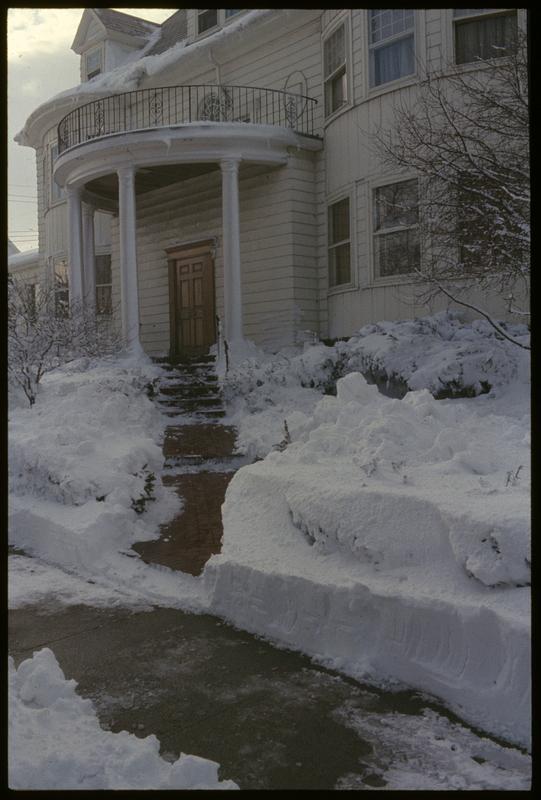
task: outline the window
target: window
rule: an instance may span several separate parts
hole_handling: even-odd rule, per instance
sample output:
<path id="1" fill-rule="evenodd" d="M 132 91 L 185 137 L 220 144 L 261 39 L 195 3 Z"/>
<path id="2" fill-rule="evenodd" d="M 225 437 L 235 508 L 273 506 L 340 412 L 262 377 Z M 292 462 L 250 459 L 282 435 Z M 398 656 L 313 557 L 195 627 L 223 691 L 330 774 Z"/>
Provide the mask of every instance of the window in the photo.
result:
<path id="1" fill-rule="evenodd" d="M 233 16 L 241 11 L 240 9 L 225 9 L 225 19 L 227 19 Z"/>
<path id="2" fill-rule="evenodd" d="M 373 218 L 375 274 L 378 278 L 411 273 L 420 266 L 420 250 L 418 230 L 418 179 L 414 179 L 379 187 L 374 189 Z"/>
<path id="3" fill-rule="evenodd" d="M 111 254 L 99 255 L 95 256 L 96 284 L 96 314 L 101 315 L 112 315 L 112 285 Z"/>
<path id="4" fill-rule="evenodd" d="M 64 189 L 57 184 L 54 178 L 54 165 L 58 155 L 58 143 L 53 143 L 50 148 L 51 156 L 51 171 L 50 175 L 51 195 L 51 202 L 53 203 L 66 197 Z"/>
<path id="5" fill-rule="evenodd" d="M 344 23 L 330 35 L 324 42 L 324 85 L 325 107 L 325 117 L 330 115 L 347 103 L 347 80 L 346 57 L 346 26 Z"/>
<path id="6" fill-rule="evenodd" d="M 67 262 L 68 261 L 64 258 L 54 260 L 54 282 L 55 304 L 55 317 L 67 317 L 69 314 L 69 280 Z"/>
<path id="7" fill-rule="evenodd" d="M 85 62 L 86 80 L 89 80 L 102 72 L 102 52 L 101 47 L 88 52 L 85 56 Z"/>
<path id="8" fill-rule="evenodd" d="M 351 283 L 350 248 L 350 210 L 349 198 L 345 198 L 329 206 L 328 211 L 328 248 L 329 282 L 330 287 Z"/>
<path id="9" fill-rule="evenodd" d="M 368 11 L 369 19 L 370 87 L 378 86 L 415 73 L 414 9 L 382 9 Z"/>
<path id="10" fill-rule="evenodd" d="M 36 316 L 37 300 L 37 283 L 29 283 L 26 287 L 26 291 L 27 295 L 26 300 L 26 304 L 28 312 L 28 318 L 31 320 L 35 320 Z"/>
<path id="11" fill-rule="evenodd" d="M 198 27 L 197 32 L 200 34 L 218 25 L 218 9 L 198 9 Z"/>
<path id="12" fill-rule="evenodd" d="M 472 63 L 478 59 L 487 59 L 501 57 L 509 54 L 517 35 L 517 15 L 516 10 L 482 9 L 453 9 L 454 21 L 455 59 L 456 64 Z"/>

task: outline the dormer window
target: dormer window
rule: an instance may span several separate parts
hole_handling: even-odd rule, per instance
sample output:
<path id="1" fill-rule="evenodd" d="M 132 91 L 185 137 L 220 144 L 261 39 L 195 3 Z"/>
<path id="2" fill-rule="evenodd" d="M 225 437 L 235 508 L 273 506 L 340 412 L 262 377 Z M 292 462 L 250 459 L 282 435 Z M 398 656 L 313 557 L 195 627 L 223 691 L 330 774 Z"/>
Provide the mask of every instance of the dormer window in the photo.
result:
<path id="1" fill-rule="evenodd" d="M 198 25 L 197 32 L 200 34 L 217 26 L 218 22 L 218 9 L 198 9 Z"/>
<path id="2" fill-rule="evenodd" d="M 85 64 L 86 80 L 89 80 L 102 72 L 102 47 L 89 51 L 85 56 Z"/>

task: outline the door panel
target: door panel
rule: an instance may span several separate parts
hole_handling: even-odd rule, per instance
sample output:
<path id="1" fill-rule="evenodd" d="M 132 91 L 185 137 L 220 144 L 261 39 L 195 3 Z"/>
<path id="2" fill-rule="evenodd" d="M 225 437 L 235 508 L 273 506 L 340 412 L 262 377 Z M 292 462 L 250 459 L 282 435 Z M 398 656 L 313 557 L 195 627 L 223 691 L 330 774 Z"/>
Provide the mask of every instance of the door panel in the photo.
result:
<path id="1" fill-rule="evenodd" d="M 201 252 L 175 252 L 169 262 L 170 278 L 171 344 L 171 357 L 177 357 L 200 355 L 207 352 L 209 347 L 216 341 L 214 283 L 214 267 L 210 252 L 208 250 Z"/>

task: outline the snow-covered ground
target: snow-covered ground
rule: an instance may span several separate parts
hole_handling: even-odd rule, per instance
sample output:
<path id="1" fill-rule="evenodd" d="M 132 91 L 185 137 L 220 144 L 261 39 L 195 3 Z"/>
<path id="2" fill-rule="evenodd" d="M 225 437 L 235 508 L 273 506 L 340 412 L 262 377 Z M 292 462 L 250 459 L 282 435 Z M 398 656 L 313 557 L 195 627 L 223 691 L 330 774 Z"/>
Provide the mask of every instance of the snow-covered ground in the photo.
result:
<path id="1" fill-rule="evenodd" d="M 455 317 L 443 314 L 424 320 L 368 326 L 349 342 L 308 348 L 303 355 L 247 359 L 224 378 L 226 392 L 239 395 L 231 418 L 239 425 L 242 444 L 264 459 L 239 471 L 229 485 L 223 510 L 224 534 L 222 553 L 209 560 L 204 575 L 212 600 L 212 610 L 242 627 L 299 649 L 351 675 L 383 682 L 401 681 L 441 697 L 464 718 L 516 743 L 530 744 L 530 626 L 529 619 L 530 541 L 529 393 L 528 352 L 495 336 L 486 323 L 463 324 Z M 385 397 L 357 371 L 337 379 L 337 396 L 316 396 L 316 391 L 355 365 L 400 378 L 414 388 L 402 400 Z M 431 396 L 450 389 L 484 393 L 465 399 L 437 400 Z M 526 343 L 526 329 L 515 325 L 511 332 Z"/>
<path id="2" fill-rule="evenodd" d="M 238 626 L 304 652 L 349 674 L 391 687 L 405 683 L 438 696 L 465 719 L 514 743 L 530 746 L 529 501 L 529 353 L 500 338 L 483 322 L 465 325 L 455 316 L 442 314 L 423 320 L 366 326 L 358 335 L 333 347 L 307 344 L 303 353 L 262 354 L 252 346 L 222 379 L 242 448 L 263 460 L 239 470 L 229 485 L 223 510 L 224 536 L 222 553 L 212 557 L 200 579 L 144 563 L 128 551 L 132 542 L 156 536 L 159 524 L 177 511 L 179 500 L 157 479 L 164 462 L 160 447 L 165 421 L 142 389 L 161 371 L 149 362 L 77 362 L 47 376 L 34 409 L 15 405 L 10 412 L 10 541 L 41 559 L 33 563 L 21 556 L 12 557 L 10 604 L 24 604 L 27 585 L 36 597 L 60 585 L 60 600 L 107 603 L 154 603 L 219 614 Z M 390 389 L 404 398 L 385 397 L 359 373 L 382 382 L 391 377 Z M 525 344 L 528 337 L 524 327 L 512 326 L 509 332 Z M 57 582 L 53 566 L 70 575 Z M 462 392 L 464 399 L 433 399 Z"/>
<path id="3" fill-rule="evenodd" d="M 159 757 L 159 740 L 153 735 L 141 738 L 127 732 L 112 733 L 101 728 L 91 700 L 82 698 L 77 693 L 75 680 L 66 680 L 52 651 L 44 647 L 16 668 L 11 656 L 9 660 L 9 785 L 15 790 L 124 789 L 218 789 L 227 790 L 240 788 L 232 780 L 218 780 L 218 763 L 197 756 L 182 754 L 173 764 Z"/>

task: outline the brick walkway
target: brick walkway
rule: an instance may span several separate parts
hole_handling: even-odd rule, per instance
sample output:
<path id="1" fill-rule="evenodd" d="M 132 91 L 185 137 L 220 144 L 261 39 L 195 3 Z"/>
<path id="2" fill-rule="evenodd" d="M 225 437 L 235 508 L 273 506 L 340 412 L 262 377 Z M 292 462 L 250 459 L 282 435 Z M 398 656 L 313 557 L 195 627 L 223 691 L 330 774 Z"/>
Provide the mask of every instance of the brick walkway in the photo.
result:
<path id="1" fill-rule="evenodd" d="M 247 460 L 235 452 L 236 429 L 218 422 L 224 413 L 220 392 L 211 358 L 174 366 L 167 365 L 167 376 L 161 381 L 156 401 L 164 413 L 172 418 L 165 435 L 163 449 L 165 460 L 164 485 L 173 486 L 184 502 L 182 511 L 170 522 L 161 526 L 159 539 L 135 544 L 133 548 L 146 563 L 155 563 L 198 576 L 212 554 L 220 552 L 223 532 L 221 510 L 227 486 L 239 466 Z"/>

